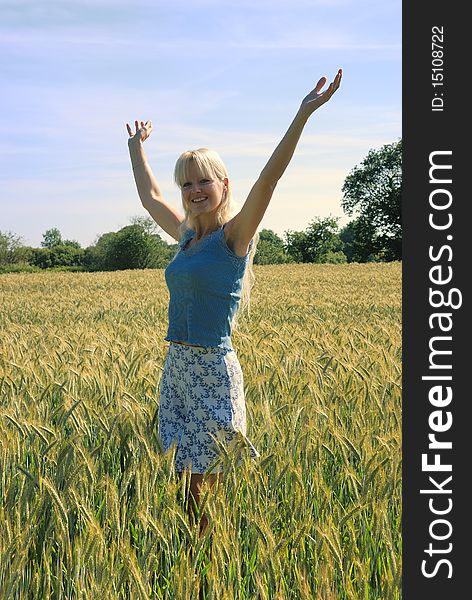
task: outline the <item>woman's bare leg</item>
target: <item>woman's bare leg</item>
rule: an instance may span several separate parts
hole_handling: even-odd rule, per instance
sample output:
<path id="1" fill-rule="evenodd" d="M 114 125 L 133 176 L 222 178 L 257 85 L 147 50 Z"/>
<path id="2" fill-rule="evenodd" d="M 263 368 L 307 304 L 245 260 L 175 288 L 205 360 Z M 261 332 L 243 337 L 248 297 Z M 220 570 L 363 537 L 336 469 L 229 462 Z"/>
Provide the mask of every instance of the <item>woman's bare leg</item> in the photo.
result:
<path id="1" fill-rule="evenodd" d="M 199 508 L 200 506 L 201 487 L 204 480 L 208 482 L 211 488 L 217 480 L 223 481 L 223 473 L 205 475 L 201 474 L 191 474 L 190 481 L 190 492 L 187 504 L 187 511 L 190 518 L 195 522 L 196 518 L 194 503 L 194 501 Z M 208 526 L 208 517 L 204 512 L 200 517 L 200 528 L 199 535 L 201 536 L 206 530 Z M 203 587 L 200 587 L 199 596 L 199 600 L 203 600 L 204 596 Z M 182 479 L 184 472 L 177 472 L 177 474 L 181 480 Z M 213 557 L 213 552 L 210 548 L 210 556 Z M 190 550 L 193 557 L 193 549 Z"/>
<path id="2" fill-rule="evenodd" d="M 191 494 L 197 506 L 200 508 L 201 486 L 202 488 L 203 481 L 207 481 L 211 489 L 217 480 L 222 481 L 222 473 L 208 474 L 207 475 L 194 473 L 191 476 L 190 488 Z M 200 516 L 200 535 L 202 535 L 206 530 L 208 526 L 208 516 L 203 512 Z M 192 510 L 195 518 L 196 516 L 192 499 L 189 499 L 189 510 Z"/>

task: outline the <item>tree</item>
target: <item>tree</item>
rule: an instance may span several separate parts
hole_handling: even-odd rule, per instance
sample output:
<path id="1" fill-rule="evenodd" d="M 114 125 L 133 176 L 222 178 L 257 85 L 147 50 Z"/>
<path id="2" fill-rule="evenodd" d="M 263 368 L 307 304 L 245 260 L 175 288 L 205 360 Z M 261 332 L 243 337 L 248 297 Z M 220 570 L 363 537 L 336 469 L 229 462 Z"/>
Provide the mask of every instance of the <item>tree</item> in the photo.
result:
<path id="1" fill-rule="evenodd" d="M 31 249 L 23 245 L 23 238 L 10 231 L 6 231 L 4 232 L 0 231 L 0 266 L 3 266 L 22 263 L 27 263 L 30 255 Z"/>
<path id="2" fill-rule="evenodd" d="M 53 228 L 46 231 L 43 235 L 43 240 L 40 245 L 44 248 L 52 248 L 62 244 L 62 237 L 60 232 L 58 228 Z"/>
<path id="3" fill-rule="evenodd" d="M 150 251 L 147 237 L 141 226 L 137 225 L 128 225 L 121 229 L 111 238 L 107 254 L 108 267 L 112 270 L 131 269 L 141 269 L 146 268 L 150 255 Z"/>
<path id="4" fill-rule="evenodd" d="M 101 235 L 97 238 L 95 243 L 85 249 L 84 258 L 84 267 L 90 271 L 105 271 L 109 270 L 108 259 L 109 248 L 111 247 L 112 241 L 116 233 L 114 232 L 108 232 Z"/>
<path id="5" fill-rule="evenodd" d="M 137 225 L 142 229 L 148 244 L 149 253 L 146 268 L 165 268 L 174 255 L 177 249 L 177 244 L 168 245 L 161 237 L 159 233 L 163 231 L 152 218 L 139 215 L 130 218 L 131 225 Z"/>
<path id="6" fill-rule="evenodd" d="M 81 249 L 81 245 L 78 241 L 74 240 L 63 240 L 62 243 L 62 245 L 78 249 Z"/>
<path id="7" fill-rule="evenodd" d="M 401 208 L 402 176 L 402 140 L 395 143 L 385 145 L 378 150 L 371 150 L 363 161 L 360 167 L 356 166 L 347 177 L 342 189 L 343 195 L 342 206 L 346 213 L 351 216 L 357 214 L 356 223 L 354 227 L 359 234 L 359 243 L 367 244 L 362 250 L 363 255 L 376 255 L 382 260 L 401 260 L 402 225 Z"/>
<path id="8" fill-rule="evenodd" d="M 331 217 L 320 218 L 316 217 L 309 225 L 306 230 L 302 232 L 289 230 L 285 232 L 286 241 L 285 246 L 287 252 L 295 262 L 314 262 L 318 263 L 331 262 L 341 262 L 345 261 L 339 253 L 342 251 L 342 242 L 339 237 L 337 222 L 339 218 Z"/>
<path id="9" fill-rule="evenodd" d="M 290 261 L 290 258 L 285 251 L 283 239 L 278 236 L 275 232 L 269 229 L 262 229 L 259 234 L 259 239 L 254 257 L 254 264 L 267 264 L 286 263 Z"/>
<path id="10" fill-rule="evenodd" d="M 83 263 L 84 251 L 83 249 L 63 244 L 56 245 L 51 248 L 36 248 L 32 249 L 32 255 L 30 259 L 30 263 L 43 269 L 55 267 L 82 267 Z"/>
<path id="11" fill-rule="evenodd" d="M 139 215 L 130 218 L 130 225 L 136 225 L 140 226 L 147 235 L 154 235 L 159 234 L 162 230 L 152 218 Z"/>
<path id="12" fill-rule="evenodd" d="M 151 219 L 140 217 L 132 218 L 134 223 L 124 227 L 117 232 L 109 232 L 100 236 L 94 244 L 86 248 L 83 262 L 86 269 L 93 271 L 102 271 L 128 269 L 165 268 L 177 250 L 177 245 L 169 245 L 155 232 L 158 228 Z"/>
<path id="13" fill-rule="evenodd" d="M 375 229 L 367 222 L 356 219 L 347 224 L 340 232 L 340 237 L 343 243 L 343 251 L 347 258 L 347 262 L 363 262 L 378 261 L 382 260 L 382 242 L 379 242 Z"/>
<path id="14" fill-rule="evenodd" d="M 165 268 L 176 253 L 177 248 L 177 244 L 168 245 L 158 234 L 152 234 L 146 237 L 149 250 L 149 255 L 146 268 Z"/>

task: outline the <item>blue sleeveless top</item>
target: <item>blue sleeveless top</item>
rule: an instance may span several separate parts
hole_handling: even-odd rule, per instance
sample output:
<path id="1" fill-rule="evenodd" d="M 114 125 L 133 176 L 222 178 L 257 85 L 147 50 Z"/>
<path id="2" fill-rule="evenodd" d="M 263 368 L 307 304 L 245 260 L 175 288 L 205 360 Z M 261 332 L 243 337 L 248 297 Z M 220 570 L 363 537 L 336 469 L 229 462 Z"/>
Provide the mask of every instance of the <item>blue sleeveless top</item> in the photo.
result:
<path id="1" fill-rule="evenodd" d="M 165 277 L 170 295 L 168 314 L 169 320 L 168 331 L 165 340 L 185 342 L 206 347 L 220 347 L 232 350 L 231 331 L 231 323 L 240 301 L 243 276 L 248 262 L 249 252 L 254 240 L 250 242 L 248 253 L 242 257 L 237 256 L 228 246 L 224 239 L 224 226 L 202 238 L 186 250 L 186 245 L 195 235 L 195 231 L 191 229 L 186 230 L 179 242 L 178 252 L 165 270 Z"/>

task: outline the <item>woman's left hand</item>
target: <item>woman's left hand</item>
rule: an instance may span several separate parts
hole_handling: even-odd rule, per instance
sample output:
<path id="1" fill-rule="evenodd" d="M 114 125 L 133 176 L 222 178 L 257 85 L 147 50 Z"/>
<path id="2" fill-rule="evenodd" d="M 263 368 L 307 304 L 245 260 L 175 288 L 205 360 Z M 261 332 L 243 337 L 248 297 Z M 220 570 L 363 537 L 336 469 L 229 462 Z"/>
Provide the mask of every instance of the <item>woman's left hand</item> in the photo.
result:
<path id="1" fill-rule="evenodd" d="M 320 91 L 326 83 L 327 78 L 323 76 L 318 82 L 316 86 L 303 100 L 301 104 L 300 110 L 306 113 L 308 116 L 322 105 L 328 101 L 340 86 L 342 75 L 342 69 L 339 70 L 334 80 L 324 92 Z"/>

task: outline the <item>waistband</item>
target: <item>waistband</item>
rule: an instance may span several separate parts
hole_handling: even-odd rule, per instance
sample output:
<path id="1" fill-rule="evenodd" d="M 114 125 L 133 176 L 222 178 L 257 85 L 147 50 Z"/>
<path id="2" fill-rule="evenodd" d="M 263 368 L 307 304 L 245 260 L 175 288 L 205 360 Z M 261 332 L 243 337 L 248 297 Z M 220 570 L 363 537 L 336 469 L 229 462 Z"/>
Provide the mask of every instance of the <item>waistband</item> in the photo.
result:
<path id="1" fill-rule="evenodd" d="M 170 340 L 168 349 L 177 352 L 182 353 L 209 354 L 220 354 L 225 355 L 234 352 L 234 349 L 231 349 L 219 347 L 211 347 L 193 346 L 177 343 Z"/>

